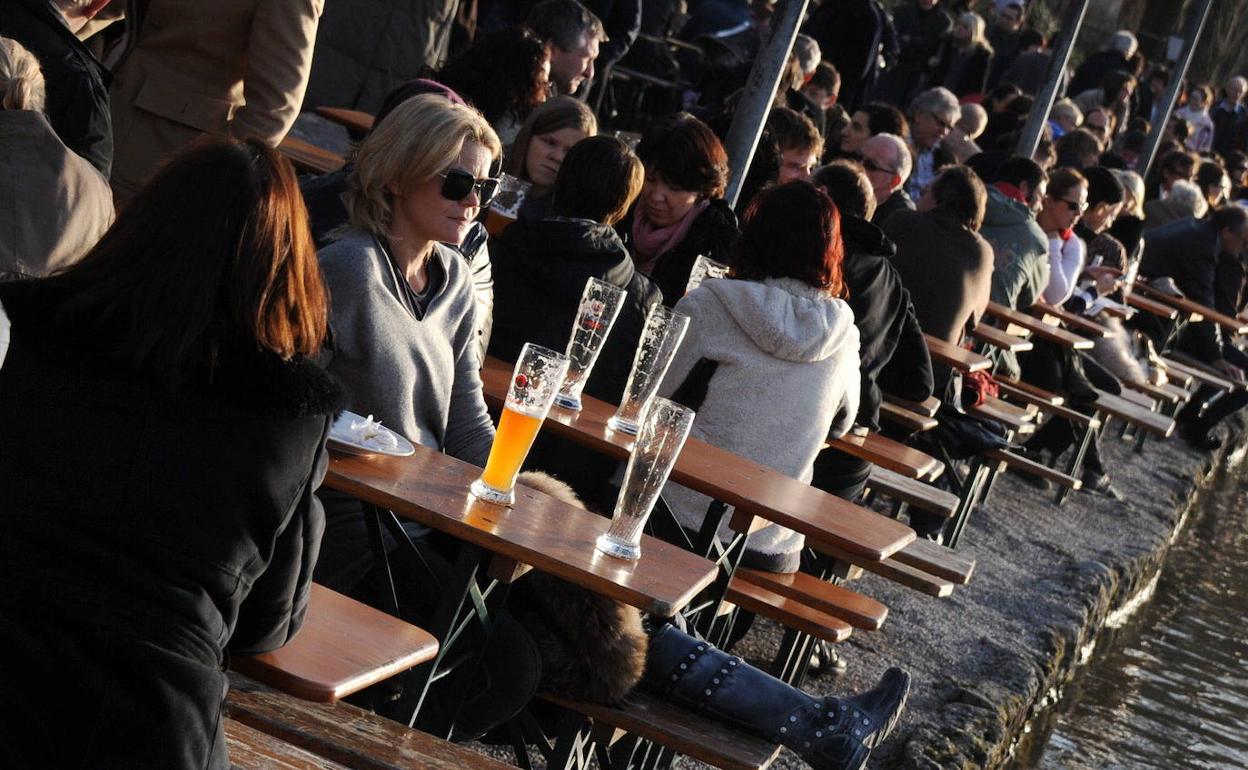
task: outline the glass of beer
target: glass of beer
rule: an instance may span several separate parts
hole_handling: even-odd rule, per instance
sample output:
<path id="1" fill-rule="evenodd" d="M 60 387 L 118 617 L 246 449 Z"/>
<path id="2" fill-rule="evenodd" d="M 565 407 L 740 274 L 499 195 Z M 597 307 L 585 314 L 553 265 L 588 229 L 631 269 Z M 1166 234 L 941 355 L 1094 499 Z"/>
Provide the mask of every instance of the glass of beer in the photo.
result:
<path id="1" fill-rule="evenodd" d="M 531 187 L 531 183 L 509 174 L 504 173 L 499 175 L 499 187 L 487 213 L 485 225 L 487 230 L 491 236 L 496 236 L 517 220 L 519 210 L 524 201 L 527 194 Z"/>
<path id="2" fill-rule="evenodd" d="M 654 396 L 680 344 L 689 325 L 689 316 L 658 304 L 648 314 L 621 403 L 617 411 L 607 422 L 611 429 L 636 436 L 640 426 L 640 417 L 647 404 Z"/>
<path id="3" fill-rule="evenodd" d="M 471 493 L 478 498 L 495 504 L 510 505 L 514 503 L 514 488 L 519 471 L 566 375 L 568 363 L 567 357 L 553 350 L 526 343 L 515 367 L 496 434 L 482 475 L 470 487 Z"/>
<path id="4" fill-rule="evenodd" d="M 569 361 L 568 374 L 555 400 L 559 406 L 578 411 L 582 408 L 581 393 L 610 331 L 621 309 L 626 293 L 623 289 L 598 279 L 590 277 L 584 289 L 566 352 Z"/>
<path id="5" fill-rule="evenodd" d="M 596 540 L 596 549 L 611 556 L 634 560 L 640 557 L 640 538 L 645 524 L 687 438 L 695 417 L 693 410 L 663 398 L 653 398 L 642 417 L 640 430 L 628 462 L 621 489 L 608 530 Z"/>
<path id="6" fill-rule="evenodd" d="M 687 294 L 700 286 L 706 278 L 723 278 L 728 275 L 729 267 L 725 264 L 699 254 L 694 261 L 686 287 L 685 292 Z"/>

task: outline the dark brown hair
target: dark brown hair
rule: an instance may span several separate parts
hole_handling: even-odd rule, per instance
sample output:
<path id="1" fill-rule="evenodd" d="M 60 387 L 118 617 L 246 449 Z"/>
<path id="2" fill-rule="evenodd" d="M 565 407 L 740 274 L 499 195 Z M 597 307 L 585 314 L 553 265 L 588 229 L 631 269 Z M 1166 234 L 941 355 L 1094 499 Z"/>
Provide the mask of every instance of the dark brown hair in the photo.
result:
<path id="1" fill-rule="evenodd" d="M 822 155 L 822 138 L 813 122 L 805 115 L 786 107 L 773 107 L 768 117 L 766 125 L 775 137 L 781 152 L 788 150 L 811 151 L 816 155 Z"/>
<path id="2" fill-rule="evenodd" d="M 478 109 L 492 126 L 498 126 L 511 110 L 519 121 L 525 119 L 533 108 L 545 101 L 547 88 L 541 79 L 541 70 L 549 55 L 549 47 L 530 31 L 522 27 L 507 27 L 478 36 L 471 46 L 447 62 L 432 78 L 460 95 Z"/>
<path id="3" fill-rule="evenodd" d="M 615 137 L 603 135 L 582 139 L 570 149 L 561 165 L 553 187 L 552 214 L 557 216 L 578 217 L 612 225 L 622 219 L 640 192 L 644 179 L 644 173 L 641 162 L 627 144 Z"/>
<path id="4" fill-rule="evenodd" d="M 842 269 L 844 250 L 840 228 L 840 214 L 834 202 L 826 193 L 805 181 L 794 181 L 763 190 L 750 204 L 745 214 L 742 232 L 733 249 L 730 262 L 733 277 L 755 281 L 773 277 L 789 277 L 826 290 L 833 296 L 842 296 L 844 292 Z"/>
<path id="5" fill-rule="evenodd" d="M 979 232 L 985 215 L 987 196 L 986 187 L 973 170 L 965 166 L 952 166 L 943 170 L 931 184 L 931 190 L 936 209 L 952 216 L 959 222 L 972 231 Z"/>
<path id="6" fill-rule="evenodd" d="M 175 157 L 132 200 L 96 246 L 80 262 L 46 281 L 49 292 L 63 299 L 56 319 L 106 329 L 113 356 L 153 375 L 172 388 L 189 376 L 210 376 L 223 349 L 239 345 L 271 351 L 284 359 L 318 354 L 327 333 L 327 297 L 308 226 L 307 213 L 290 163 L 260 141 L 206 140 Z"/>
<path id="7" fill-rule="evenodd" d="M 669 120 L 659 123 L 645 132 L 637 147 L 637 153 L 649 173 L 657 173 L 668 185 L 689 191 L 696 192 L 703 198 L 722 198 L 727 183 L 729 171 L 727 155 L 721 142 L 707 124 L 687 113 L 679 113 Z"/>

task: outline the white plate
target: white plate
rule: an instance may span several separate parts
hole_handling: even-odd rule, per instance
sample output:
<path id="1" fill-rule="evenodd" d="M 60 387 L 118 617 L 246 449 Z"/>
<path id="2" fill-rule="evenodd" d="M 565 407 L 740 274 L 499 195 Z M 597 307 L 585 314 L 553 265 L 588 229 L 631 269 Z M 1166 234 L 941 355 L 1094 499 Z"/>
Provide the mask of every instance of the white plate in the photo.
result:
<path id="1" fill-rule="evenodd" d="M 401 435 L 381 425 L 379 431 L 392 435 L 397 442 L 397 446 L 393 448 L 378 445 L 371 439 L 361 442 L 351 437 L 350 426 L 352 422 L 362 421 L 365 417 L 345 410 L 330 428 L 327 444 L 330 449 L 349 455 L 366 455 L 379 454 L 395 456 L 408 456 L 414 454 L 415 450 L 411 442 Z"/>

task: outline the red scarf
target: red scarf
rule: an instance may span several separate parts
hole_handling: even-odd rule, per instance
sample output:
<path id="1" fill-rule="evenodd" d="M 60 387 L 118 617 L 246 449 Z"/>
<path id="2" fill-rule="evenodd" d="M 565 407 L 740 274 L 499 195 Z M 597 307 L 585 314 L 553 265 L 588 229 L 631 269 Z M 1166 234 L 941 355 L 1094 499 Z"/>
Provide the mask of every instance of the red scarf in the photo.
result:
<path id="1" fill-rule="evenodd" d="M 997 182 L 994 186 L 1000 192 L 1007 197 L 1023 204 L 1027 205 L 1029 204 L 1019 188 L 1011 184 L 1003 182 Z"/>

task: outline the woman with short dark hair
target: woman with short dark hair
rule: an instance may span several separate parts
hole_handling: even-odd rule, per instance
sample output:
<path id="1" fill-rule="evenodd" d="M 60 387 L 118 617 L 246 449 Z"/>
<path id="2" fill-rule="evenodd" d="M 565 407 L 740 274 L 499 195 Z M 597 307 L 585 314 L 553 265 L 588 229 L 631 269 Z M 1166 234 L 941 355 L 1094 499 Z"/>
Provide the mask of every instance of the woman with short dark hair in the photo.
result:
<path id="1" fill-rule="evenodd" d="M 726 152 L 719 140 L 707 125 L 692 115 L 683 113 L 648 130 L 637 147 L 637 153 L 645 167 L 645 183 L 631 215 L 618 226 L 639 269 L 651 277 L 662 291 L 664 304 L 671 306 L 683 295 L 693 263 L 699 254 L 724 263 L 738 234 L 736 215 L 723 199 L 729 172 Z"/>
<path id="2" fill-rule="evenodd" d="M 255 141 L 207 143 L 176 157 L 131 202 L 100 242 L 79 263 L 47 279 L 0 284 L 0 316 L 11 318 L 11 344 L 0 372 L 0 650 L 9 664 L 0 668 L 0 718 L 7 736 L 0 757 L 10 767 L 229 768 L 222 725 L 225 649 L 241 654 L 274 650 L 289 641 L 303 621 L 324 520 L 314 492 L 326 471 L 325 438 L 342 396 L 336 385 L 311 361 L 326 337 L 326 299 L 293 169 L 275 151 Z M 67 696 L 84 720 L 80 725 L 48 718 L 64 710 Z"/>
<path id="3" fill-rule="evenodd" d="M 860 392 L 858 334 L 851 311 L 843 299 L 841 264 L 843 257 L 839 212 L 827 194 L 805 182 L 792 182 L 764 191 L 748 208 L 743 233 L 732 254 L 730 279 L 710 280 L 678 302 L 675 309 L 692 317 L 689 330 L 660 390 L 673 394 L 702 360 L 713 362 L 714 372 L 706 384 L 706 397 L 699 406 L 692 435 L 806 482 L 810 480 L 814 458 L 828 439 L 841 436 L 851 427 L 857 412 Z M 803 536 L 774 524 L 751 534 L 745 560 L 757 568 L 787 573 L 797 569 Z M 681 525 L 697 532 L 707 511 L 708 497 L 671 483 L 664 495 Z M 706 377 L 706 365 L 698 369 Z"/>
<path id="4" fill-rule="evenodd" d="M 429 77 L 453 90 L 473 104 L 496 131 L 503 145 L 511 144 L 531 111 L 547 99 L 550 79 L 550 48 L 525 27 L 509 27 L 479 35 L 471 46 L 448 61 Z"/>

